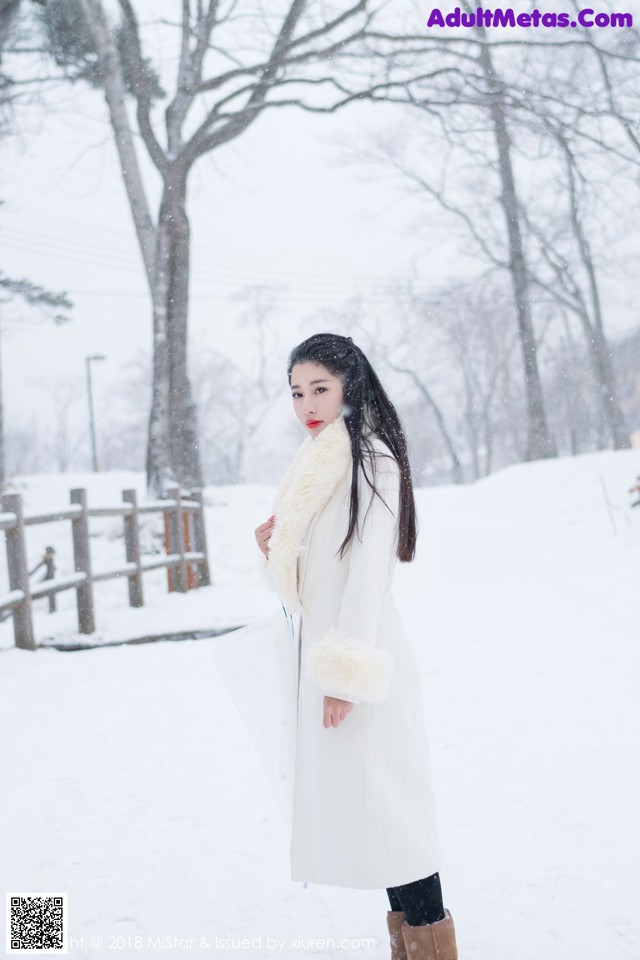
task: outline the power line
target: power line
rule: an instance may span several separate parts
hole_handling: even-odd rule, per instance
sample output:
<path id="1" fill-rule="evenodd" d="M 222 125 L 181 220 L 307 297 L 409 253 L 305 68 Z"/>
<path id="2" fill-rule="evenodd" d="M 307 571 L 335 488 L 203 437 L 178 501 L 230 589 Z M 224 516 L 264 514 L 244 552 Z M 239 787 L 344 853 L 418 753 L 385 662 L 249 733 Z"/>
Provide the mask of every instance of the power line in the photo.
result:
<path id="1" fill-rule="evenodd" d="M 284 282 L 295 287 L 310 298 L 343 298 L 353 292 L 354 284 L 363 285 L 363 281 L 354 276 L 347 278 L 316 277 L 283 273 L 279 275 L 266 272 L 239 273 L 230 275 L 222 267 L 212 268 L 206 277 L 198 269 L 192 269 L 191 280 L 198 285 L 222 287 L 229 291 L 263 282 Z M 37 241 L 31 243 L 10 238 L 9 248 L 18 252 L 101 268 L 108 268 L 140 277 L 142 271 L 123 259 L 96 255 L 67 244 L 67 250 L 45 245 Z M 394 296 L 387 291 L 393 281 L 390 279 L 367 284 L 367 297 L 376 299 L 387 300 Z M 413 286 L 427 284 L 427 290 L 433 287 L 432 281 L 427 280 L 417 281 L 414 277 Z M 194 293 L 192 299 L 224 299 L 219 297 Z M 115 291 L 105 291 L 102 295 L 117 295 Z M 132 296 L 146 296 L 146 294 L 131 293 Z M 120 296 L 129 295 L 121 291 Z M 80 295 L 82 291 L 76 291 L 76 295 Z"/>
<path id="2" fill-rule="evenodd" d="M 95 243 L 95 232 L 91 232 L 91 241 L 77 241 L 68 236 L 61 236 L 58 230 L 52 235 L 20 225 L 3 231 L 5 241 L 8 240 L 10 247 L 20 252 L 38 253 L 64 260 L 71 259 L 60 254 L 65 251 L 84 263 L 97 266 L 108 264 L 117 267 L 125 272 L 140 273 L 131 263 L 131 255 L 139 256 L 138 247 L 132 244 L 130 235 L 111 230 L 111 234 L 127 239 L 128 253 L 123 252 L 121 244 L 114 246 L 110 244 L 99 245 Z M 253 265 L 250 274 L 251 280 L 247 280 L 246 253 L 236 253 L 230 250 L 216 251 L 209 248 L 207 264 L 197 259 L 192 261 L 192 277 L 202 283 L 235 282 L 245 283 L 263 280 L 286 282 L 296 281 L 321 287 L 339 286 L 357 280 L 379 286 L 386 282 L 381 280 L 379 271 L 373 274 L 350 271 L 348 279 L 326 276 L 313 276 L 280 268 L 260 267 Z M 240 265 L 220 262 L 238 256 L 242 261 Z M 402 264 L 399 268 L 403 274 L 407 265 Z"/>

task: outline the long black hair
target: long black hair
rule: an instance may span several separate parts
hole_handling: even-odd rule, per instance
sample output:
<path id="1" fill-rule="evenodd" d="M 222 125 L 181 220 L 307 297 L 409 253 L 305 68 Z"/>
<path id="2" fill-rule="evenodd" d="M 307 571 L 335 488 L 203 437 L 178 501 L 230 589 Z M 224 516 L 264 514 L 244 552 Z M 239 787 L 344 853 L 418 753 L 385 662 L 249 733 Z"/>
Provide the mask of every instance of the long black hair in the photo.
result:
<path id="1" fill-rule="evenodd" d="M 344 421 L 350 435 L 354 469 L 352 475 L 348 532 L 340 548 L 341 557 L 355 533 L 358 516 L 358 478 L 360 465 L 374 494 L 383 499 L 375 487 L 375 449 L 365 434 L 365 430 L 373 431 L 388 447 L 400 470 L 399 534 L 397 554 L 400 561 L 409 562 L 414 559 L 417 534 L 416 510 L 406 440 L 398 414 L 366 356 L 350 337 L 327 333 L 319 333 L 308 338 L 291 351 L 288 361 L 288 378 L 290 386 L 292 369 L 295 364 L 310 362 L 322 365 L 341 380 L 343 389 Z M 366 459 L 373 468 L 373 482 L 369 478 L 365 465 Z"/>

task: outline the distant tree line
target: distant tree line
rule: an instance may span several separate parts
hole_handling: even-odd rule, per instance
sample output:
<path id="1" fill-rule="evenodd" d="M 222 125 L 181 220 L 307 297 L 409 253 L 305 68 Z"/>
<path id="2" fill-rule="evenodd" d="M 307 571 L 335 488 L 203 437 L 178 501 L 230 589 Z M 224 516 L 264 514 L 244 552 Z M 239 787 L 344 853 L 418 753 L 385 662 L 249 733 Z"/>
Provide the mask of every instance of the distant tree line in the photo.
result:
<path id="1" fill-rule="evenodd" d="M 525 401 L 515 336 L 508 323 L 509 290 L 487 286 L 484 295 L 480 289 L 459 291 L 457 305 L 450 295 L 446 313 L 433 314 L 426 325 L 417 314 L 413 327 L 408 320 L 405 297 L 399 295 L 397 311 L 378 306 L 375 317 L 361 302 L 335 310 L 332 318 L 305 318 L 299 331 L 300 338 L 322 328 L 353 335 L 374 361 L 406 425 L 415 481 L 419 485 L 474 481 L 500 468 L 525 459 L 526 439 Z M 255 372 L 259 369 L 259 351 L 265 348 L 264 376 L 249 374 L 230 359 L 202 344 L 195 344 L 191 364 L 198 418 L 202 426 L 203 475 L 205 484 L 276 483 L 289 456 L 301 439 L 301 430 L 291 412 L 286 383 L 286 346 L 278 337 L 273 316 L 260 331 L 246 328 Z M 550 348 L 541 349 L 542 386 L 549 410 L 549 423 L 560 457 L 612 448 L 587 347 L 566 333 Z M 9 474 L 89 469 L 89 447 L 81 385 L 63 376 L 50 384 L 52 430 L 34 417 L 7 430 Z M 146 416 L 137 399 L 151 388 L 151 366 L 143 353 L 123 370 L 117 397 L 111 397 L 108 409 L 98 407 L 97 426 L 102 469 L 145 470 Z M 640 330 L 611 341 L 610 347 L 625 419 L 640 446 Z M 271 342 L 261 345 L 258 337 L 267 331 Z M 471 312 L 476 323 L 469 326 Z"/>

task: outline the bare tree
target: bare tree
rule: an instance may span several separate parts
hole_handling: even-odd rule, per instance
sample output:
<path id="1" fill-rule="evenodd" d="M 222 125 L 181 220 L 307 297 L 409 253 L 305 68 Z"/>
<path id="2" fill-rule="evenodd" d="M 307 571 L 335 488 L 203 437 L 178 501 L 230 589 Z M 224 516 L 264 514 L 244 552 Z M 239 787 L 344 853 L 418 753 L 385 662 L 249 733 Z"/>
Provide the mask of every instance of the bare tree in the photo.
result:
<path id="1" fill-rule="evenodd" d="M 526 396 L 518 370 L 518 333 L 508 321 L 512 303 L 506 275 L 496 269 L 472 280 L 447 283 L 427 296 L 421 289 L 417 278 L 388 288 L 389 303 L 378 308 L 359 299 L 335 311 L 330 324 L 333 329 L 356 334 L 358 341 L 397 397 L 397 406 L 406 428 L 415 477 L 435 482 L 461 483 L 480 478 L 498 467 L 524 459 L 526 447 Z M 537 333 L 535 346 L 538 353 L 558 310 L 549 306 Z"/>
<path id="2" fill-rule="evenodd" d="M 117 469 L 144 470 L 148 404 L 151 393 L 152 365 L 149 351 L 140 351 L 124 364 L 117 377 L 117 390 L 111 390 L 107 415 L 98 416 L 98 421 L 101 455 L 101 461 L 105 469 Z"/>
<path id="3" fill-rule="evenodd" d="M 522 390 L 517 404 L 505 405 L 503 398 L 517 352 L 519 339 L 509 320 L 510 305 L 508 289 L 499 277 L 490 273 L 473 282 L 452 285 L 428 300 L 412 295 L 419 320 L 432 329 L 443 343 L 459 388 L 457 403 L 452 407 L 456 434 L 463 437 L 470 465 L 470 479 L 477 479 L 490 473 L 496 460 L 502 465 L 513 457 L 512 451 L 507 451 L 504 441 L 509 432 L 507 423 L 511 423 L 521 449 L 526 447 L 526 437 L 519 436 L 521 421 L 516 413 L 525 397 Z"/>
<path id="4" fill-rule="evenodd" d="M 598 400 L 599 413 L 604 417 L 605 432 L 612 440 L 614 449 L 630 448 L 630 438 L 618 396 L 618 391 L 611 359 L 611 351 L 605 335 L 602 303 L 596 263 L 582 217 L 578 192 L 578 180 L 585 188 L 586 184 L 581 175 L 573 152 L 566 138 L 558 131 L 557 136 L 562 145 L 568 189 L 569 207 L 568 217 L 573 241 L 577 252 L 578 268 L 573 268 L 567 255 L 550 240 L 549 233 L 528 218 L 529 229 L 539 240 L 541 255 L 553 274 L 550 282 L 536 276 L 536 282 L 573 313 L 581 325 L 593 368 Z M 579 268 L 583 270 L 584 282 L 579 274 Z"/>
<path id="5" fill-rule="evenodd" d="M 536 338 L 532 308 L 534 287 L 526 250 L 526 207 L 516 174 L 514 131 L 535 116 L 554 110 L 563 117 L 569 112 L 584 141 L 598 142 L 602 151 L 620 152 L 620 146 L 597 136 L 600 117 L 614 115 L 636 147 L 640 147 L 640 138 L 634 133 L 637 102 L 621 107 L 611 82 L 605 92 L 608 105 L 593 90 L 594 65 L 597 60 L 605 78 L 621 64 L 638 72 L 638 30 L 630 27 L 596 43 L 585 29 L 569 37 L 556 30 L 557 38 L 533 38 L 533 30 L 526 40 L 495 39 L 478 19 L 463 35 L 439 34 L 438 39 L 408 29 L 403 35 L 377 34 L 382 50 L 372 55 L 386 56 L 396 65 L 400 60 L 407 79 L 403 87 L 385 94 L 386 99 L 405 103 L 420 111 L 418 125 L 428 118 L 443 135 L 437 142 L 444 152 L 441 181 L 431 182 L 425 161 L 402 170 L 419 188 L 460 219 L 486 260 L 510 273 L 522 363 L 528 436 L 524 455 L 526 459 L 556 455 L 557 447 L 548 425 L 536 353 Z M 475 166 L 474 198 L 466 204 L 445 199 L 444 186 L 449 177 L 447 145 L 456 142 Z M 501 211 L 503 235 L 490 235 L 495 224 L 478 215 L 478 206 L 487 192 L 481 173 L 490 168 L 499 186 L 490 196 L 490 206 Z M 602 362 L 607 346 L 600 329 L 598 355 L 603 394 L 611 389 L 612 379 Z M 615 401 L 607 410 L 617 443 L 624 443 L 624 428 L 615 412 Z M 426 55 L 432 55 L 435 41 L 441 46 L 436 63 L 432 58 L 430 74 L 425 77 L 423 67 Z M 395 143 L 386 144 L 387 156 L 401 168 Z M 463 0 L 461 7 L 473 22 L 476 12 Z M 576 81 L 580 59 L 589 65 L 581 67 L 580 82 Z M 558 64 L 564 66 L 565 76 L 558 80 Z M 583 259 L 586 248 L 584 233 L 580 241 Z M 591 299 L 595 294 L 592 275 L 589 280 Z M 433 159 L 434 145 L 430 142 L 428 157 Z M 587 71 L 592 82 L 584 80 Z"/>
<path id="6" fill-rule="evenodd" d="M 601 447 L 602 424 L 594 410 L 595 394 L 588 350 L 582 339 L 574 336 L 565 307 L 561 307 L 564 333 L 557 343 L 550 359 L 546 380 L 546 388 L 553 427 L 564 449 L 573 456 L 590 449 Z"/>
<path id="7" fill-rule="evenodd" d="M 239 318 L 239 330 L 244 331 L 243 367 L 217 351 L 201 348 L 194 352 L 196 395 L 205 459 L 205 476 L 219 482 L 238 482 L 246 480 L 248 447 L 265 424 L 269 412 L 284 390 L 281 346 L 273 315 L 278 303 L 278 289 L 270 286 L 256 285 L 242 291 L 236 298 L 247 305 Z"/>
<path id="8" fill-rule="evenodd" d="M 66 472 L 71 465 L 75 456 L 86 438 L 87 430 L 74 429 L 72 418 L 74 408 L 79 402 L 84 400 L 84 387 L 80 378 L 62 377 L 48 387 L 47 392 L 51 400 L 52 411 L 54 420 L 51 444 L 51 452 L 59 472 Z"/>
<path id="9" fill-rule="evenodd" d="M 0 0 L 0 134 L 6 131 L 11 125 L 11 108 L 13 100 L 14 78 L 7 73 L 3 63 L 5 49 L 11 38 L 12 30 L 19 8 L 20 0 Z"/>
<path id="10" fill-rule="evenodd" d="M 504 215 L 508 240 L 509 268 L 514 290 L 514 299 L 526 389 L 528 434 L 526 460 L 557 456 L 557 447 L 549 431 L 545 413 L 542 389 L 536 356 L 536 346 L 531 312 L 529 275 L 526 262 L 522 232 L 523 227 L 521 209 L 516 186 L 513 165 L 511 138 L 509 133 L 505 100 L 505 84 L 498 76 L 489 45 L 482 43 L 479 48 L 479 61 L 486 87 L 489 114 L 491 118 L 497 152 L 501 189 L 499 200 Z M 486 33 L 483 27 L 480 31 L 484 39 Z"/>
<path id="11" fill-rule="evenodd" d="M 192 364 L 195 398 L 199 415 L 203 473 L 206 483 L 222 484 L 239 482 L 242 478 L 242 464 L 245 448 L 246 420 L 251 404 L 251 398 L 255 395 L 248 377 L 229 357 L 209 347 L 200 346 L 195 352 Z"/>
<path id="12" fill-rule="evenodd" d="M 425 421 L 425 409 L 429 415 L 429 420 L 450 464 L 451 477 L 454 483 L 463 483 L 463 470 L 455 438 L 451 433 L 438 388 L 447 377 L 445 372 L 446 360 L 431 339 L 427 339 L 427 330 L 418 323 L 415 302 L 405 289 L 390 289 L 389 294 L 395 300 L 391 319 L 387 313 L 377 313 L 370 307 L 365 305 L 360 297 L 353 298 L 350 304 L 335 311 L 323 311 L 327 317 L 333 313 L 332 327 L 337 332 L 357 334 L 358 341 L 376 368 L 389 370 L 401 395 L 397 404 L 401 417 L 416 424 L 416 413 L 420 422 L 420 432 L 423 437 L 428 431 Z M 432 465 L 436 458 L 432 444 L 428 461 Z M 407 397 L 406 383 L 413 389 Z M 417 466 L 416 461 L 412 458 L 412 465 Z"/>
<path id="13" fill-rule="evenodd" d="M 241 136 L 266 111 L 293 105 L 315 112 L 328 113 L 366 95 L 373 87 L 366 68 L 361 79 L 355 70 L 349 87 L 339 76 L 361 45 L 374 16 L 370 0 L 359 0 L 347 6 L 307 0 L 283 0 L 266 17 L 258 0 L 181 0 L 181 22 L 167 25 L 177 30 L 179 51 L 174 91 L 164 112 L 164 132 L 154 106 L 163 95 L 158 78 L 144 47 L 137 9 L 131 0 L 118 0 L 121 22 L 114 30 L 101 0 L 48 0 L 44 23 L 52 25 L 56 14 L 66 14 L 76 28 L 66 31 L 75 52 L 75 76 L 92 80 L 97 75 L 103 89 L 150 292 L 153 311 L 153 391 L 148 434 L 147 474 L 149 486 L 157 490 L 176 480 L 187 485 L 202 482 L 195 406 L 187 369 L 190 232 L 187 208 L 187 186 L 190 171 L 198 159 Z M 161 180 L 161 197 L 154 214 L 138 156 L 137 141 L 142 145 Z M 86 38 L 81 36 L 72 14 L 78 1 L 85 19 Z M 58 44 L 58 62 L 67 68 L 71 59 Z M 125 104 L 129 94 L 135 101 L 135 126 Z M 78 59 L 87 69 L 77 70 Z"/>

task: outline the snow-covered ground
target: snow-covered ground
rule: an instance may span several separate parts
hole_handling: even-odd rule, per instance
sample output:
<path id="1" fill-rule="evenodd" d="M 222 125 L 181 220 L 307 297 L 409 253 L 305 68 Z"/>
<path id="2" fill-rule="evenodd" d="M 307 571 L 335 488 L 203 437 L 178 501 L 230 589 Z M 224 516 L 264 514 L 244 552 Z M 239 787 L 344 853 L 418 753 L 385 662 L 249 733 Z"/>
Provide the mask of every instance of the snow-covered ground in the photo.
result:
<path id="1" fill-rule="evenodd" d="M 640 742 L 640 509 L 629 511 L 627 489 L 640 471 L 640 450 L 518 464 L 470 486 L 417 490 L 421 530 L 417 561 L 397 567 L 395 594 L 420 660 L 444 861 L 440 871 L 446 903 L 454 916 L 462 960 L 639 960 L 640 863 L 638 746 Z M 385 893 L 291 883 L 286 832 L 248 737 L 216 672 L 210 639 L 103 646 L 107 641 L 188 630 L 218 630 L 261 618 L 278 604 L 257 577 L 253 528 L 269 515 L 273 489 L 241 486 L 206 489 L 213 585 L 184 595 L 167 595 L 164 570 L 145 576 L 145 608 L 130 610 L 122 580 L 96 586 L 97 649 L 63 653 L 49 645 L 89 639 L 77 634 L 73 591 L 58 596 L 59 612 L 50 616 L 41 600 L 35 618 L 36 636 L 46 647 L 30 652 L 14 649 L 10 620 L 0 625 L 0 888 L 6 892 L 66 891 L 75 958 L 185 957 L 389 958 Z M 27 511 L 65 505 L 73 486 L 87 486 L 90 505 L 117 503 L 123 488 L 136 486 L 143 497 L 144 478 L 136 473 L 21 478 Z M 114 566 L 124 559 L 120 519 L 92 520 L 94 569 Z M 68 524 L 28 528 L 30 567 L 48 543 L 57 545 L 59 575 L 72 571 Z M 146 549 L 158 541 L 157 523 L 146 522 Z M 605 504 L 603 483 L 611 501 L 616 534 Z M 322 946 L 328 937 L 343 946 Z"/>

